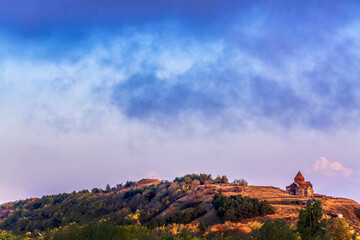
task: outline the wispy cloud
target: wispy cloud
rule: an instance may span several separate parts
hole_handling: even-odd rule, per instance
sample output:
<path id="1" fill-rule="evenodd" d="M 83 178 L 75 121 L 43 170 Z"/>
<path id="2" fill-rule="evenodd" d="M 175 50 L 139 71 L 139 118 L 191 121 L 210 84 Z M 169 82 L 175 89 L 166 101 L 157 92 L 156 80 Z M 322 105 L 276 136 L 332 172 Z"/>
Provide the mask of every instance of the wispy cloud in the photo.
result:
<path id="1" fill-rule="evenodd" d="M 327 176 L 341 176 L 348 177 L 354 173 L 354 171 L 350 168 L 348 168 L 344 166 L 339 162 L 336 161 L 332 162 L 331 162 L 324 157 L 320 157 L 314 164 L 313 166 L 313 170 L 316 172 L 319 172 Z"/>

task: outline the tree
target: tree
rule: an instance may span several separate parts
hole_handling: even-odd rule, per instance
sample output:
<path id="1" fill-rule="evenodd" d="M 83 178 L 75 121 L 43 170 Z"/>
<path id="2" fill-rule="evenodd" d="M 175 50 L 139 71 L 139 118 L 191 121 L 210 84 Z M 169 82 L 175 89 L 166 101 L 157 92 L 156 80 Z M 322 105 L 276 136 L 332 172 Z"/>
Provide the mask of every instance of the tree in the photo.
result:
<path id="1" fill-rule="evenodd" d="M 353 233 L 344 218 L 336 218 L 329 221 L 326 226 L 326 234 L 329 239 L 336 240 L 349 240 L 353 239 Z"/>
<path id="2" fill-rule="evenodd" d="M 310 199 L 309 201 L 308 199 L 306 209 L 301 209 L 299 212 L 299 220 L 297 224 L 298 230 L 303 240 L 309 239 L 313 239 L 317 237 L 318 236 L 323 236 L 324 234 L 325 221 L 321 221 L 322 216 L 322 212 L 321 201 L 316 201 L 313 205 Z"/>
<path id="3" fill-rule="evenodd" d="M 100 193 L 101 190 L 98 188 L 94 188 L 90 191 L 95 194 L 97 193 Z"/>
<path id="4" fill-rule="evenodd" d="M 127 181 L 124 186 L 125 186 L 125 188 L 131 187 L 131 186 L 135 185 L 135 182 L 131 181 Z"/>
<path id="5" fill-rule="evenodd" d="M 232 196 L 228 196 L 218 193 L 214 195 L 212 203 L 217 211 L 218 215 L 225 221 L 239 221 L 246 218 L 250 218 L 258 216 L 264 216 L 268 214 L 272 214 L 275 213 L 275 210 L 268 201 L 261 201 L 256 198 L 244 197 L 240 195 Z"/>
<path id="6" fill-rule="evenodd" d="M 0 232 L 0 239 L 3 240 L 8 240 L 15 239 L 15 234 L 14 236 L 11 232 L 1 231 Z"/>
<path id="7" fill-rule="evenodd" d="M 221 177 L 221 181 L 219 182 L 224 183 L 229 183 L 227 176 L 224 175 Z"/>
<path id="8" fill-rule="evenodd" d="M 111 188 L 109 184 L 108 185 L 107 183 L 105 192 L 108 193 L 111 191 Z"/>
<path id="9" fill-rule="evenodd" d="M 206 181 L 211 180 L 212 180 L 212 178 L 211 174 L 207 175 L 208 174 L 200 174 L 199 178 L 200 184 L 204 184 Z"/>
<path id="10" fill-rule="evenodd" d="M 227 176 L 224 175 L 220 177 L 220 175 L 218 175 L 214 180 L 214 182 L 219 183 L 228 183 L 228 179 Z"/>
<path id="11" fill-rule="evenodd" d="M 214 182 L 219 183 L 221 182 L 221 178 L 219 174 L 214 180 Z"/>
<path id="12" fill-rule="evenodd" d="M 200 221 L 198 227 L 198 228 L 200 232 L 200 233 L 204 234 L 205 233 L 207 228 L 203 221 Z"/>
<path id="13" fill-rule="evenodd" d="M 82 240 L 88 239 L 91 240 L 98 240 L 102 239 L 113 240 L 118 240 L 122 239 L 118 236 L 117 228 L 113 223 L 109 222 L 92 222 L 84 227 L 81 231 L 77 239 Z"/>
<path id="14" fill-rule="evenodd" d="M 276 219 L 275 221 L 267 220 L 261 228 L 257 230 L 255 230 L 253 234 L 251 239 L 262 240 L 300 240 L 301 238 L 299 234 L 290 228 L 290 226 L 280 219 Z"/>
<path id="15" fill-rule="evenodd" d="M 240 186 L 247 186 L 248 184 L 248 183 L 245 179 L 241 178 L 242 179 L 234 179 L 233 184 Z"/>

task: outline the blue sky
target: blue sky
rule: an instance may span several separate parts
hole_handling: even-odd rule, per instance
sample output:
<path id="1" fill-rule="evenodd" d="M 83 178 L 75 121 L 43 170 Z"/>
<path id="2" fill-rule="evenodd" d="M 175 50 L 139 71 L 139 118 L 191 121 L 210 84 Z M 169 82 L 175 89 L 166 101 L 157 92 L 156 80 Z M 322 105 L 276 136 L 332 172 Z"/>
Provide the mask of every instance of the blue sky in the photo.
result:
<path id="1" fill-rule="evenodd" d="M 358 15 L 360 4 L 355 1 L 292 1 L 195 1 L 75 1 L 18 1 L 2 0 L 0 4 L 0 134 L 0 201 L 89 188 L 149 177 L 172 179 L 176 176 L 194 172 L 225 174 L 232 178 L 246 178 L 252 184 L 286 187 L 300 168 L 319 193 L 360 199 L 360 194 L 354 191 L 360 180 L 359 148 L 360 77 L 360 19 Z"/>

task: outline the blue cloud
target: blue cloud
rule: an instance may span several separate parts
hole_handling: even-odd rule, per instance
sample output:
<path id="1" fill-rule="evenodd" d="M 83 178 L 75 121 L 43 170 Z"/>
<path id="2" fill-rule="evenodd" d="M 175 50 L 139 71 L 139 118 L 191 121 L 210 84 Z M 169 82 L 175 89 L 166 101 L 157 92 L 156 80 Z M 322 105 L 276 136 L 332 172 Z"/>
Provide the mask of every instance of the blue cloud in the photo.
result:
<path id="1" fill-rule="evenodd" d="M 125 82 L 118 85 L 114 88 L 113 100 L 116 105 L 125 112 L 125 114 L 131 118 L 147 119 L 148 118 L 157 118 L 161 119 L 167 117 L 177 118 L 182 112 L 200 112 L 207 116 L 217 116 L 226 107 L 222 99 L 219 99 L 216 95 L 204 89 L 195 90 L 190 85 L 179 83 L 169 86 L 162 80 L 152 75 L 134 75 Z"/>
<path id="2" fill-rule="evenodd" d="M 159 122 L 163 119 L 169 118 L 175 120 L 179 115 L 196 113 L 203 116 L 204 121 L 220 121 L 238 124 L 243 121 L 257 122 L 260 126 L 265 120 L 283 127 L 304 127 L 322 130 L 356 125 L 359 114 L 360 99 L 357 93 L 360 87 L 356 80 L 359 75 L 357 67 L 360 55 L 354 51 L 358 45 L 349 45 L 349 36 L 342 36 L 342 28 L 332 29 L 334 40 L 329 39 L 316 49 L 308 45 L 300 45 L 296 42 L 289 42 L 293 51 L 282 51 L 276 52 L 277 48 L 272 49 L 265 54 L 260 50 L 256 53 L 242 45 L 238 45 L 222 39 L 226 44 L 219 56 L 214 57 L 213 61 L 207 62 L 195 62 L 193 66 L 185 72 L 174 76 L 173 79 L 160 79 L 156 77 L 156 73 L 162 66 L 154 64 L 145 74 L 141 72 L 127 79 L 114 87 L 112 98 L 115 105 L 129 117 L 144 120 L 158 118 Z M 260 47 L 267 44 L 268 36 L 255 39 Z M 180 47 L 185 49 L 186 44 L 179 39 Z M 358 28 L 357 24 L 354 29 Z"/>
<path id="3" fill-rule="evenodd" d="M 66 86 L 65 93 L 79 86 L 75 82 L 85 78 L 93 78 L 85 71 L 96 75 L 100 79 L 89 81 L 87 88 L 94 95 L 102 95 L 102 101 L 115 107 L 128 118 L 162 123 L 164 119 L 176 120 L 185 115 L 199 115 L 205 121 L 221 122 L 224 126 L 246 122 L 255 122 L 259 125 L 266 121 L 285 127 L 298 126 L 324 130 L 358 123 L 360 101 L 358 92 L 360 88 L 358 83 L 360 56 L 358 50 L 360 37 L 355 34 L 360 29 L 356 13 L 360 6 L 354 2 L 343 4 L 335 1 L 325 4 L 306 1 L 300 3 L 289 3 L 285 1 L 260 2 L 206 1 L 158 1 L 155 5 L 140 1 L 108 1 L 100 3 L 92 0 L 71 2 L 65 1 L 28 1 L 19 8 L 15 8 L 17 1 L 8 1 L 0 7 L 0 26 L 2 33 L 0 52 L 2 59 L 13 58 L 26 62 L 45 62 L 59 66 L 65 63 L 74 65 L 83 75 L 73 72 L 54 76 L 54 82 L 61 83 L 63 78 L 72 79 L 72 84 Z M 114 72 L 111 76 L 101 76 L 104 70 Z M 97 68 L 93 71 L 89 58 Z M 54 94 L 62 94 L 54 88 Z M 34 84 L 42 84 L 34 79 Z"/>

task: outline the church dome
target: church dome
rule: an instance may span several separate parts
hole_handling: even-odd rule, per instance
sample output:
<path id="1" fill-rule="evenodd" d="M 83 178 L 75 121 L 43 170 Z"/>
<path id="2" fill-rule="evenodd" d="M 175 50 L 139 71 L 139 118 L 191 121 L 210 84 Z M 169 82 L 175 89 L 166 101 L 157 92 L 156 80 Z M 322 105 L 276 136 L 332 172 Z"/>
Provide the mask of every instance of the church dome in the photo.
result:
<path id="1" fill-rule="evenodd" d="M 305 178 L 303 176 L 300 171 L 299 171 L 295 177 L 294 180 L 296 182 L 301 183 L 305 182 Z"/>

